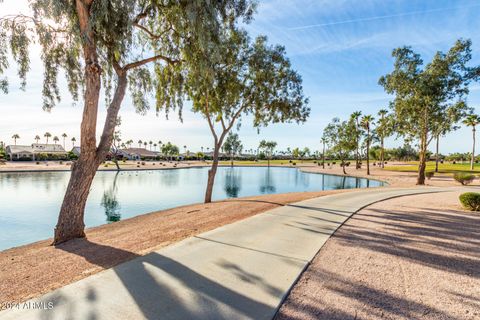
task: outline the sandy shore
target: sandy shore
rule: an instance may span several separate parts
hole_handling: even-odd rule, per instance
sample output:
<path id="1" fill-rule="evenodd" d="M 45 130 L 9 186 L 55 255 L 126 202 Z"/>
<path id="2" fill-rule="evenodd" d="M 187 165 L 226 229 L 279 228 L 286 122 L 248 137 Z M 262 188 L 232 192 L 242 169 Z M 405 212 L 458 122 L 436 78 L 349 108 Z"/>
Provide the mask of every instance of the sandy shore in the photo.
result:
<path id="1" fill-rule="evenodd" d="M 86 230 L 87 239 L 74 240 L 57 247 L 50 246 L 51 239 L 7 250 L 0 252 L 0 302 L 19 302 L 42 294 L 121 263 L 183 239 L 254 215 L 285 204 L 334 193 L 345 192 L 343 189 L 334 191 L 313 192 L 270 195 L 216 202 L 209 204 L 195 204 L 138 216 L 111 224 L 100 226 Z"/>
<path id="2" fill-rule="evenodd" d="M 379 180 L 387 182 L 390 187 L 410 187 L 415 186 L 417 174 L 413 172 L 406 172 L 390 171 L 382 169 L 376 166 L 370 166 L 370 175 L 367 175 L 365 166 L 360 169 L 356 169 L 353 167 L 346 168 L 347 176 L 353 176 Z M 442 174 L 438 174 L 430 179 L 425 179 L 425 186 L 432 186 L 444 187 L 448 186 L 460 186 L 460 184 L 453 179 L 452 175 Z M 301 170 L 306 172 L 325 173 L 325 174 L 344 175 L 341 167 L 337 166 L 333 166 L 329 168 L 322 169 L 320 166 L 306 165 L 300 166 Z M 480 179 L 475 179 L 471 185 L 472 186 L 480 186 Z M 390 165 L 398 165 L 403 163 L 393 163 Z"/>
<path id="3" fill-rule="evenodd" d="M 10 161 L 5 164 L 0 166 L 0 172 L 20 172 L 43 171 L 70 171 L 72 163 L 71 161 L 43 161 L 38 163 L 30 161 Z M 183 161 L 179 162 L 175 161 L 126 161 L 124 162 L 119 162 L 121 170 L 148 170 L 161 169 L 180 168 L 210 165 L 206 162 L 200 161 Z M 98 170 L 103 171 L 113 171 L 117 169 L 113 162 L 107 161 L 106 163 L 99 166 Z"/>
<path id="4" fill-rule="evenodd" d="M 329 239 L 291 292 L 278 313 L 277 320 L 296 319 L 480 319 L 480 214 L 464 211 L 459 207 L 458 198 L 459 192 L 443 193 L 402 197 L 374 204 L 356 214 Z"/>

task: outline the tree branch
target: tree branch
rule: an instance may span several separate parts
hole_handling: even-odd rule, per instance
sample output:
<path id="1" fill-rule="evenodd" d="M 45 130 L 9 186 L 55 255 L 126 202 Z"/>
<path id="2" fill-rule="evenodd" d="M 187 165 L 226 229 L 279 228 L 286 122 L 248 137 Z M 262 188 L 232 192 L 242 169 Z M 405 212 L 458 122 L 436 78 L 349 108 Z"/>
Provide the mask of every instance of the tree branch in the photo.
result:
<path id="1" fill-rule="evenodd" d="M 215 146 L 216 145 L 218 141 L 218 137 L 216 132 L 212 121 L 210 117 L 209 106 L 209 104 L 208 93 L 206 94 L 205 111 L 205 115 L 208 121 L 209 126 L 212 133 L 214 137 L 215 142 Z"/>
<path id="2" fill-rule="evenodd" d="M 182 62 L 179 60 L 175 60 L 165 56 L 161 55 L 155 55 L 155 56 L 134 62 L 125 65 L 123 69 L 126 71 L 143 65 L 157 60 L 162 60 L 172 65 Z"/>

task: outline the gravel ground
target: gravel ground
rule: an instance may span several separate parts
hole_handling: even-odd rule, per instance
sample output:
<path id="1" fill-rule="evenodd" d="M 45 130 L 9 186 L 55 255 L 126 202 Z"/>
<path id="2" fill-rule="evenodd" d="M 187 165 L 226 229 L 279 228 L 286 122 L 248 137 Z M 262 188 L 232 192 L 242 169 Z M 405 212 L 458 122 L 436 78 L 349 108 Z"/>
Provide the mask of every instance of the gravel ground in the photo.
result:
<path id="1" fill-rule="evenodd" d="M 277 315 L 276 320 L 296 319 L 480 319 L 480 213 L 465 212 L 458 205 L 458 192 L 443 193 L 402 197 L 375 204 L 359 212 L 343 225 L 320 251 L 291 292 Z"/>

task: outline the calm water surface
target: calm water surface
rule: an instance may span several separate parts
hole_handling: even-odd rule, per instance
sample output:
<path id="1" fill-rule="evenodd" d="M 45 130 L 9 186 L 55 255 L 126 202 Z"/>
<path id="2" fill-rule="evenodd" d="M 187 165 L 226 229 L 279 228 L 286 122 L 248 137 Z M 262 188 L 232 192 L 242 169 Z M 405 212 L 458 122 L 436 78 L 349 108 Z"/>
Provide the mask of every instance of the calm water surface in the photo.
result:
<path id="1" fill-rule="evenodd" d="M 188 204 L 202 202 L 206 185 L 208 168 L 190 168 L 184 169 L 147 171 L 97 172 L 86 207 L 85 222 L 88 227 L 109 223 L 153 211 Z M 32 242 L 51 237 L 70 174 L 69 172 L 37 172 L 35 173 L 0 173 L 0 250 Z M 303 173 L 296 169 L 274 167 L 270 168 L 262 167 L 219 167 L 214 188 L 213 200 L 265 194 L 350 188 L 357 188 L 382 186 L 383 182 L 358 178 L 318 174 Z"/>

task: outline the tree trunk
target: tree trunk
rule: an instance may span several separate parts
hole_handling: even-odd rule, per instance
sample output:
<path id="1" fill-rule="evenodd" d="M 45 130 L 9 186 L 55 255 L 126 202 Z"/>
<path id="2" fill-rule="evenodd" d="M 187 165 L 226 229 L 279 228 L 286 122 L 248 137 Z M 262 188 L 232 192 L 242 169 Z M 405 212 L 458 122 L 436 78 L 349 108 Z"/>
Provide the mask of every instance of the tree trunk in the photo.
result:
<path id="1" fill-rule="evenodd" d="M 233 154 L 231 154 L 231 167 L 233 167 L 234 163 Z"/>
<path id="2" fill-rule="evenodd" d="M 425 175 L 426 161 L 427 141 L 426 143 L 427 138 L 425 134 L 421 140 L 420 158 L 419 165 L 417 180 L 417 185 L 424 185 L 425 183 Z"/>
<path id="3" fill-rule="evenodd" d="M 224 134 L 223 134 L 219 142 L 215 143 L 214 151 L 213 155 L 213 159 L 212 165 L 208 172 L 207 188 L 206 189 L 205 198 L 204 202 L 207 203 L 211 203 L 212 199 L 213 189 L 215 178 L 218 166 L 218 159 L 219 151 L 223 141 L 223 138 Z"/>
<path id="4" fill-rule="evenodd" d="M 476 136 L 475 134 L 476 130 L 474 125 L 472 130 L 473 140 L 472 150 L 471 163 L 471 168 L 469 168 L 473 171 L 474 170 L 475 154 L 475 150 Z"/>
<path id="5" fill-rule="evenodd" d="M 380 154 L 381 162 L 381 167 L 383 170 L 384 166 L 384 161 L 385 163 L 384 156 L 384 139 L 382 136 L 381 141 L 381 156 Z"/>
<path id="6" fill-rule="evenodd" d="M 436 159 L 435 168 L 435 172 L 438 173 L 439 159 L 439 135 L 437 135 L 436 138 Z"/>
<path id="7" fill-rule="evenodd" d="M 108 109 L 100 142 L 96 147 L 96 127 L 99 95 L 101 84 L 100 79 L 101 69 L 97 61 L 96 49 L 90 40 L 85 46 L 84 51 L 86 64 L 85 71 L 85 98 L 83 116 L 81 126 L 81 152 L 78 160 L 73 166 L 70 179 L 60 211 L 57 224 L 55 228 L 53 246 L 78 237 L 85 237 L 84 228 L 84 211 L 91 185 L 99 165 L 105 158 L 112 144 L 114 131 L 119 110 L 124 97 L 127 83 L 126 74 L 122 69 L 119 75 L 114 96 Z"/>
<path id="8" fill-rule="evenodd" d="M 322 159 L 322 166 L 324 170 L 325 168 L 325 143 L 323 143 Z"/>
<path id="9" fill-rule="evenodd" d="M 369 128 L 367 128 L 367 138 L 366 153 L 367 169 L 367 175 L 370 175 L 369 158 L 369 151 L 370 139 L 370 135 Z"/>
<path id="10" fill-rule="evenodd" d="M 345 165 L 345 161 L 342 160 L 341 166 L 342 164 L 343 174 L 347 175 L 345 174 L 348 174 L 346 172 Z"/>

